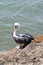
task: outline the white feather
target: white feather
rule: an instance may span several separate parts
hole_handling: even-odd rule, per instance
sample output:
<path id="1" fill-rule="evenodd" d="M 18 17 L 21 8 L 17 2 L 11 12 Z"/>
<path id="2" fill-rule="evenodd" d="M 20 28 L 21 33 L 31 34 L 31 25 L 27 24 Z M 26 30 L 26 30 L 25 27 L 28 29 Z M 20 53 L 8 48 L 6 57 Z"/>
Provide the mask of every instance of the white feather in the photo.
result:
<path id="1" fill-rule="evenodd" d="M 15 25 L 13 26 L 19 26 L 21 25 L 17 22 L 13 24 Z"/>

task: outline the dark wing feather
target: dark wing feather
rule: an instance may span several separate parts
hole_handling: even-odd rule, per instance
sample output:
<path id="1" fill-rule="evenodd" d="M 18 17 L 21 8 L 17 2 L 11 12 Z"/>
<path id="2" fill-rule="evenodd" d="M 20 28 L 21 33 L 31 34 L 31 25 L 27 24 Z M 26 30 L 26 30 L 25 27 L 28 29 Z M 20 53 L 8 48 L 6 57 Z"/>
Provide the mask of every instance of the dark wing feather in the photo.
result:
<path id="1" fill-rule="evenodd" d="M 32 35 L 28 34 L 20 34 L 18 38 L 20 40 L 25 43 L 27 43 L 28 41 L 28 43 L 32 40 L 34 39 Z"/>

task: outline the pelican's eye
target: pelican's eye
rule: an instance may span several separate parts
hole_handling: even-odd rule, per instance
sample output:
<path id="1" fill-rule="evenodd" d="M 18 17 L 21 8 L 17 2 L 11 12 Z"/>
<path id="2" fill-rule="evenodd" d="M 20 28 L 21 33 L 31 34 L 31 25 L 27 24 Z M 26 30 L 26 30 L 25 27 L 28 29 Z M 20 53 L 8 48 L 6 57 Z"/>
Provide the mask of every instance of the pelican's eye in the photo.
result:
<path id="1" fill-rule="evenodd" d="M 18 26 L 15 26 L 16 29 Z"/>

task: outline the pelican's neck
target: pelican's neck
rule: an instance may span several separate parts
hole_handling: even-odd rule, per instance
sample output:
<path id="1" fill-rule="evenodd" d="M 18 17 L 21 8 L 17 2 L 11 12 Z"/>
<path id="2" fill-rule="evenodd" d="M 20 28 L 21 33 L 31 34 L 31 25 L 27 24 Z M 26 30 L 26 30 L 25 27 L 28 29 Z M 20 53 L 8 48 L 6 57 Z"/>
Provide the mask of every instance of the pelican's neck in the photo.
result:
<path id="1" fill-rule="evenodd" d="M 16 28 L 13 32 L 13 37 L 18 37 L 16 34 L 17 30 Z"/>

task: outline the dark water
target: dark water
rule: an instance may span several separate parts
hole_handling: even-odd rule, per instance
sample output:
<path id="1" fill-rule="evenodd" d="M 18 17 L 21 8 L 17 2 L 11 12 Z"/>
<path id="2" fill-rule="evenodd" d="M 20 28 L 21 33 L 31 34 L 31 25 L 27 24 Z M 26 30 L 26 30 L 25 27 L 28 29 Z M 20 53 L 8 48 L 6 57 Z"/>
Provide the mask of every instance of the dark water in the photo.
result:
<path id="1" fill-rule="evenodd" d="M 12 31 L 12 29 L 14 22 L 18 22 L 22 25 L 24 26 L 22 28 L 21 26 L 18 32 L 19 33 L 31 33 L 34 37 L 36 35 L 43 34 L 43 0 L 0 0 L 0 51 L 9 50 L 10 50 L 16 46 L 16 44 L 13 40 L 11 35 Z"/>

